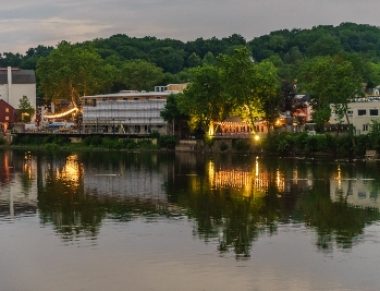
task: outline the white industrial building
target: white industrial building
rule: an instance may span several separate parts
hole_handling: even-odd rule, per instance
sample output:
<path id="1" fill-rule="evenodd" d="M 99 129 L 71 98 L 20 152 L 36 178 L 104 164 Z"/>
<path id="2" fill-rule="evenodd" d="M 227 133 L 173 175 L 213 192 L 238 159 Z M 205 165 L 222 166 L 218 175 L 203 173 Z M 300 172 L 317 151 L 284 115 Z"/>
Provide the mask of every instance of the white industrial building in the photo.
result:
<path id="1" fill-rule="evenodd" d="M 364 98 L 355 98 L 352 102 L 348 103 L 348 107 L 347 114 L 349 121 L 354 127 L 357 134 L 366 134 L 370 131 L 372 123 L 375 121 L 380 121 L 380 96 L 369 96 Z M 340 120 L 338 115 L 333 110 L 334 106 L 331 105 L 332 110 L 332 114 L 330 118 L 330 124 L 347 124 L 347 121 L 345 117 Z"/>
<path id="2" fill-rule="evenodd" d="M 84 96 L 82 101 L 83 107 L 83 128 L 85 132 L 114 133 L 119 133 L 143 135 L 149 134 L 153 132 L 157 132 L 161 134 L 168 134 L 170 130 L 166 121 L 161 116 L 161 112 L 165 107 L 168 96 L 181 92 L 187 86 L 184 84 L 177 84 L 174 90 L 170 89 L 172 85 L 156 88 L 156 91 L 152 92 L 123 91 L 115 94 L 109 94 L 88 96 Z"/>
<path id="3" fill-rule="evenodd" d="M 18 109 L 20 100 L 23 96 L 27 97 L 32 107 L 36 109 L 36 81 L 35 72 L 32 70 L 24 70 L 16 68 L 8 67 L 6 68 L 0 68 L 0 99 L 2 99 L 12 106 L 13 108 Z"/>

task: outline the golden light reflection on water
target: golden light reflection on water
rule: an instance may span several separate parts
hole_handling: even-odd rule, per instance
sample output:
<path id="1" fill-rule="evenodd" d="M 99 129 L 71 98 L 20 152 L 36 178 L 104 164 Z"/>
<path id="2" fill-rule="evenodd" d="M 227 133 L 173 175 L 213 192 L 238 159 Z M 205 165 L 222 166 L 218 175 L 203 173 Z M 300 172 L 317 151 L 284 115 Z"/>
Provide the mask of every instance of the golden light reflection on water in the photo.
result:
<path id="1" fill-rule="evenodd" d="M 27 152 L 24 157 L 23 164 L 23 172 L 26 176 L 28 180 L 30 180 L 35 179 L 36 175 L 36 166 L 33 162 L 33 160 L 32 156 L 30 152 Z"/>
<path id="2" fill-rule="evenodd" d="M 242 196 L 249 197 L 253 196 L 258 197 L 266 196 L 271 180 L 272 174 L 267 170 L 261 168 L 259 159 L 257 158 L 253 167 L 252 170 L 236 169 L 216 169 L 214 161 L 209 161 L 208 168 L 208 172 L 209 182 L 212 188 L 219 189 L 229 188 L 240 191 Z M 275 173 L 275 177 L 274 182 L 278 191 L 283 193 L 285 190 L 285 181 L 284 174 L 278 168 Z"/>
<path id="3" fill-rule="evenodd" d="M 57 168 L 56 173 L 57 178 L 68 183 L 74 187 L 79 187 L 79 186 L 81 182 L 81 178 L 83 175 L 83 168 L 79 162 L 78 157 L 78 156 L 74 154 L 67 157 L 64 165 L 62 169 Z"/>

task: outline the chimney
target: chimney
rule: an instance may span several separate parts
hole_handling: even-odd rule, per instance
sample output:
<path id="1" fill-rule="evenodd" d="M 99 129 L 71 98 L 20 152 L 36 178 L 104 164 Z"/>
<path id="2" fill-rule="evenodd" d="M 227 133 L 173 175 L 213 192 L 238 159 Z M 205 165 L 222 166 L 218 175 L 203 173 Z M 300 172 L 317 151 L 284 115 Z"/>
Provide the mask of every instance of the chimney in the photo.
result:
<path id="1" fill-rule="evenodd" d="M 12 86 L 12 69 L 9 65 L 7 68 L 7 76 L 8 90 L 7 103 L 9 103 L 10 105 Z"/>

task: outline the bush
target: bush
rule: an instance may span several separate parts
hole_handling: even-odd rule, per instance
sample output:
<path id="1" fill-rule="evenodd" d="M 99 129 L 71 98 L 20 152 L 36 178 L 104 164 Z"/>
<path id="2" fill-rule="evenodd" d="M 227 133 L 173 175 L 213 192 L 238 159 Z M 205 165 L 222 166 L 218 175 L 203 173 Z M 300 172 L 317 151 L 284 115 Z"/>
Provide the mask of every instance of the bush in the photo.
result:
<path id="1" fill-rule="evenodd" d="M 165 135 L 167 136 L 160 136 L 158 140 L 158 144 L 160 148 L 174 149 L 176 144 L 176 138 L 175 136 L 171 136 Z"/>

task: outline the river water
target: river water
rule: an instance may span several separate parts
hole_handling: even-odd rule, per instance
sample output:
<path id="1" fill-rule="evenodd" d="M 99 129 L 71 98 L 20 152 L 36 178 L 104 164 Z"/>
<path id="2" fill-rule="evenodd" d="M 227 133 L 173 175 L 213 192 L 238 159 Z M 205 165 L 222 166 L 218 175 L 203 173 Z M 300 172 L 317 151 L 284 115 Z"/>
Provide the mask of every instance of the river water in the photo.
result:
<path id="1" fill-rule="evenodd" d="M 356 163 L 329 161 L 278 159 L 264 159 L 248 156 L 201 157 L 189 154 L 173 155 L 106 153 L 61 154 L 38 154 L 8 151 L 0 153 L 0 291 L 59 290 L 311 290 L 380 290 L 380 164 L 376 162 Z"/>

